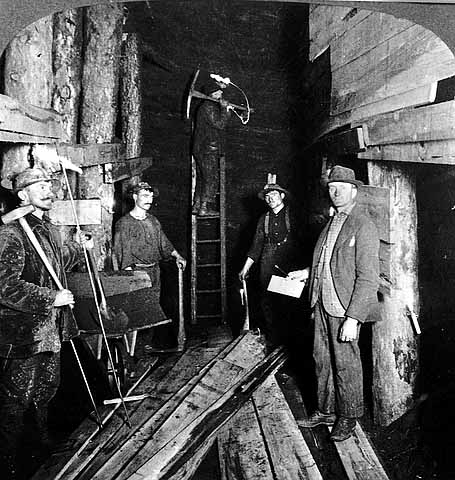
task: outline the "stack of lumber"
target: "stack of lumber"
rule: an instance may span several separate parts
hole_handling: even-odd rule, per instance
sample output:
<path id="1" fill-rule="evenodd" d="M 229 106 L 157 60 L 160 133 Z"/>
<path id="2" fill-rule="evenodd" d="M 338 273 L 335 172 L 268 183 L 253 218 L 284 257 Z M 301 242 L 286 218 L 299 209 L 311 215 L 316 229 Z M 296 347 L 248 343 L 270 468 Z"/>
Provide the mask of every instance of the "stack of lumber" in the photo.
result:
<path id="1" fill-rule="evenodd" d="M 107 479 L 132 480 L 184 480 L 192 478 L 210 448 L 218 441 L 219 463 L 222 480 L 250 479 L 255 480 L 292 480 L 297 479 L 322 480 L 322 475 L 305 441 L 274 374 L 287 358 L 280 348 L 267 355 L 260 337 L 249 332 L 226 345 L 192 347 L 181 356 L 175 355 L 169 357 L 153 371 L 143 375 L 127 393 L 146 394 L 137 401 L 125 403 L 131 427 L 125 420 L 124 411 L 120 404 L 103 406 L 100 411 L 103 424 L 101 429 L 89 418 L 83 423 L 60 450 L 56 451 L 34 476 L 34 480 L 61 479 L 70 480 Z M 338 445 L 341 460 L 346 466 L 346 478 L 386 480 L 387 476 L 377 474 L 380 465 L 359 426 L 354 438 Z"/>
<path id="2" fill-rule="evenodd" d="M 224 347 L 189 349 L 170 370 L 164 364 L 144 380 L 135 393 L 148 393 L 148 397 L 137 403 L 126 403 L 131 429 L 126 423 L 122 415 L 123 409 L 116 408 L 115 415 L 102 411 L 102 417 L 110 417 L 101 430 L 88 419 L 69 440 L 68 448 L 55 453 L 51 458 L 35 475 L 33 479 L 87 479 L 190 478 L 216 437 L 216 432 L 247 400 L 260 383 L 284 363 L 286 355 L 279 349 L 266 357 L 264 345 L 255 334 L 247 333 Z M 170 371 L 163 376 L 166 367 Z"/>

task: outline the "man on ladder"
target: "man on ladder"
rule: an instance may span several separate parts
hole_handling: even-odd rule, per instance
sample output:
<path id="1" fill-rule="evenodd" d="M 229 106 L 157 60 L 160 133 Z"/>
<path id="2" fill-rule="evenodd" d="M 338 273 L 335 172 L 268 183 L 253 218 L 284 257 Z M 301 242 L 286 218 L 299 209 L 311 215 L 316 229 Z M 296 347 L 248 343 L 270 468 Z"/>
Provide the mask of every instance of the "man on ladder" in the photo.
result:
<path id="1" fill-rule="evenodd" d="M 223 153 L 225 140 L 224 135 L 227 124 L 230 117 L 232 108 L 227 100 L 222 98 L 223 92 L 227 85 L 222 82 L 213 82 L 206 90 L 208 95 L 219 102 L 204 100 L 197 110 L 196 121 L 192 150 L 196 165 L 196 184 L 193 205 L 193 213 L 202 216 L 216 214 L 216 195 L 218 191 L 219 179 L 219 159 Z"/>

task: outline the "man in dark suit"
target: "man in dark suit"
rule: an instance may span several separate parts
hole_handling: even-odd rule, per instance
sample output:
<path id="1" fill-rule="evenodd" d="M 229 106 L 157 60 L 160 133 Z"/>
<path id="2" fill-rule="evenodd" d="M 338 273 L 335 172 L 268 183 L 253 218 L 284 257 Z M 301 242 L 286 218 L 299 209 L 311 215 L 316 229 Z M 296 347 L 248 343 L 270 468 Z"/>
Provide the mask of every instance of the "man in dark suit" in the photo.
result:
<path id="1" fill-rule="evenodd" d="M 343 441 L 351 436 L 356 424 L 356 419 L 364 415 L 362 367 L 358 342 L 359 326 L 370 319 L 370 314 L 377 310 L 377 291 L 379 284 L 379 239 L 377 229 L 371 219 L 362 213 L 356 203 L 357 189 L 363 182 L 355 179 L 354 170 L 336 165 L 330 172 L 327 183 L 329 195 L 334 209 L 334 214 L 319 236 L 314 252 L 310 280 L 310 300 L 314 313 L 315 326 L 313 354 L 315 361 L 317 384 L 318 409 L 300 425 L 310 428 L 320 424 L 335 425 L 330 437 L 334 441 Z M 289 273 L 290 278 L 304 278 L 309 273 L 304 270 Z"/>

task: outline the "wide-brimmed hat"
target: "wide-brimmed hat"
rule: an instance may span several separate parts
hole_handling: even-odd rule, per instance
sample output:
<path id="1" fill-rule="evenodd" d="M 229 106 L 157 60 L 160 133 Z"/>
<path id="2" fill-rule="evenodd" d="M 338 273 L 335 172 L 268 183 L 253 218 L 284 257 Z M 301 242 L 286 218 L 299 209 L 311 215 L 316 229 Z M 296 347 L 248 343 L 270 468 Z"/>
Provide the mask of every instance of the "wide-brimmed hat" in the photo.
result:
<path id="1" fill-rule="evenodd" d="M 131 187 L 131 193 L 134 194 L 138 194 L 140 190 L 145 190 L 149 191 L 153 193 L 155 197 L 159 197 L 159 192 L 157 188 L 156 187 L 152 187 L 148 182 L 139 182 Z"/>
<path id="2" fill-rule="evenodd" d="M 264 200 L 267 193 L 271 191 L 277 191 L 284 194 L 289 197 L 290 196 L 290 192 L 279 185 L 274 183 L 270 183 L 272 184 L 266 184 L 261 191 L 258 192 L 258 197 L 262 200 Z"/>
<path id="3" fill-rule="evenodd" d="M 327 179 L 325 183 L 328 185 L 334 182 L 338 182 L 349 183 L 358 186 L 363 185 L 362 181 L 356 179 L 354 170 L 341 166 L 337 165 L 332 167 L 330 171 Z"/>
<path id="4" fill-rule="evenodd" d="M 44 181 L 45 182 L 52 182 L 52 179 L 44 169 L 37 167 L 28 168 L 21 172 L 16 175 L 12 180 L 13 193 L 16 193 L 33 184 Z"/>

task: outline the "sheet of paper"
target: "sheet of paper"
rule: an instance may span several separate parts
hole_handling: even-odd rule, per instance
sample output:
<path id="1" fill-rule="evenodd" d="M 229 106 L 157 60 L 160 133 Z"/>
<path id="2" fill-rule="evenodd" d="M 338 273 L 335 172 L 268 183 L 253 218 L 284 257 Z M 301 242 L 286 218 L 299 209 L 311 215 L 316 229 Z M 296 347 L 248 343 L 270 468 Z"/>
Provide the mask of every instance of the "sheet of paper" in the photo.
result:
<path id="1" fill-rule="evenodd" d="M 267 290 L 276 293 L 289 296 L 296 298 L 300 298 L 303 289 L 306 283 L 299 280 L 292 280 L 288 278 L 272 275 L 271 279 L 268 286 Z"/>

